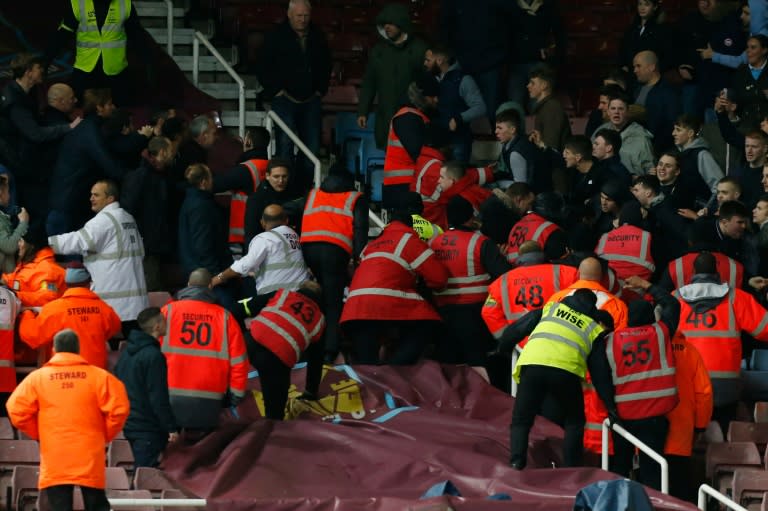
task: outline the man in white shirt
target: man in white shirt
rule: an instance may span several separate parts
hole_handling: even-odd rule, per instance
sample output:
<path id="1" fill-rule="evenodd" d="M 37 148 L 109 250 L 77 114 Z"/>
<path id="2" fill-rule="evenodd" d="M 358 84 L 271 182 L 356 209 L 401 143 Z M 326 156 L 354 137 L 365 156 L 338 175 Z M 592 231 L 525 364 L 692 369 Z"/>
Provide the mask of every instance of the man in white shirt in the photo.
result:
<path id="1" fill-rule="evenodd" d="M 92 279 L 91 290 L 112 307 L 121 319 L 126 330 L 126 322 L 134 322 L 140 312 L 149 306 L 143 267 L 144 248 L 142 240 L 133 217 L 121 207 L 118 201 L 119 191 L 117 184 L 110 180 L 100 180 L 92 186 L 90 197 L 91 209 L 97 214 L 79 230 L 49 237 L 48 242 L 56 254 L 71 255 L 82 255 L 84 264 Z"/>
<path id="2" fill-rule="evenodd" d="M 236 276 L 254 275 L 257 294 L 262 295 L 281 289 L 297 290 L 302 283 L 310 278 L 308 270 L 303 258 L 298 234 L 288 224 L 288 218 L 282 206 L 273 203 L 265 208 L 260 222 L 264 231 L 251 240 L 246 254 L 228 268 L 214 277 L 211 284 L 212 287 L 219 285 Z"/>

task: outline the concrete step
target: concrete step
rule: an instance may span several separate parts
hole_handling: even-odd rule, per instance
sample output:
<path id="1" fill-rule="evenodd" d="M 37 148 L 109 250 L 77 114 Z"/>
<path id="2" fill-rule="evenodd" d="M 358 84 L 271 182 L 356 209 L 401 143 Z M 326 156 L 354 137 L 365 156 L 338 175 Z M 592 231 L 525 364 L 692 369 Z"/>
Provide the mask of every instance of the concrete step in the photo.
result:
<path id="1" fill-rule="evenodd" d="M 245 123 L 247 127 L 251 127 L 264 126 L 266 118 L 266 111 L 246 111 L 246 116 Z M 238 111 L 234 110 L 223 110 L 221 113 L 221 120 L 224 127 L 229 127 L 236 128 L 239 122 Z"/>
<path id="2" fill-rule="evenodd" d="M 199 70 L 203 72 L 214 71 L 226 72 L 225 68 L 214 56 L 201 56 L 199 59 Z M 193 56 L 175 56 L 174 59 L 181 70 L 186 72 L 187 71 L 191 72 L 193 69 Z"/>
<path id="3" fill-rule="evenodd" d="M 164 1 L 136 1 L 132 3 L 140 17 L 167 17 L 167 7 Z M 184 8 L 176 7 L 172 9 L 173 17 L 184 17 Z"/>
<path id="4" fill-rule="evenodd" d="M 236 83 L 209 83 L 199 83 L 198 88 L 202 91 L 218 99 L 225 100 L 235 100 L 239 99 L 239 89 Z M 245 99 L 256 99 L 257 95 L 257 91 L 253 89 L 245 88 Z"/>
<path id="5" fill-rule="evenodd" d="M 173 33 L 174 45 L 192 45 L 194 38 L 195 30 L 190 28 L 174 28 Z M 164 27 L 162 28 L 146 28 L 147 32 L 151 35 L 156 42 L 161 45 L 165 45 L 168 40 L 168 29 Z"/>

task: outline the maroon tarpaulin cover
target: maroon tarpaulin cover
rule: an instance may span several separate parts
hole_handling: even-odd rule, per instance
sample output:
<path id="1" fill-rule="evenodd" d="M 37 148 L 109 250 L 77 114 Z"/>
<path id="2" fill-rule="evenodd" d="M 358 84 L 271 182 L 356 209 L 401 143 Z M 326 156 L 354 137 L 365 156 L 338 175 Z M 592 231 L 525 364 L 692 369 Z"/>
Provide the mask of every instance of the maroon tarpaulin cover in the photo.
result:
<path id="1" fill-rule="evenodd" d="M 229 411 L 223 414 L 221 427 L 192 446 L 171 446 L 162 468 L 186 490 L 209 500 L 209 509 L 230 511 L 261 510 L 318 510 L 323 511 L 388 510 L 470 510 L 522 509 L 571 510 L 577 490 L 593 482 L 619 477 L 595 468 L 553 469 L 561 464 L 562 429 L 539 417 L 530 435 L 529 468 L 521 472 L 509 468 L 509 425 L 514 399 L 487 384 L 475 371 L 463 366 L 442 366 L 432 361 L 409 367 L 375 366 L 327 366 L 323 377 L 320 402 L 308 403 L 294 399 L 304 387 L 304 370 L 293 370 L 288 414 L 292 419 L 281 422 L 262 419 L 263 404 L 257 376 L 250 380 L 251 395 L 238 408 L 236 417 Z M 648 489 L 654 506 L 660 509 L 696 509 L 691 505 Z M 440 496 L 419 500 L 430 487 L 449 479 L 462 496 Z M 487 500 L 494 494 L 506 494 L 510 500 Z"/>

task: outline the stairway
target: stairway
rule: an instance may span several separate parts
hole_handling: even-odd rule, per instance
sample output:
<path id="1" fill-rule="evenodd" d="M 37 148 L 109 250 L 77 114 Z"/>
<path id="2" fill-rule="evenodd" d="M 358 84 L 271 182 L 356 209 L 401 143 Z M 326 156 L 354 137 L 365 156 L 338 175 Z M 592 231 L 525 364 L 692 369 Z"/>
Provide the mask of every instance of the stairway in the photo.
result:
<path id="1" fill-rule="evenodd" d="M 197 87 L 202 91 L 219 100 L 222 106 L 220 116 L 223 126 L 237 134 L 239 126 L 239 114 L 238 110 L 239 88 L 227 71 L 225 66 L 201 43 L 200 50 Z M 172 57 L 179 67 L 192 82 L 193 80 L 193 44 L 195 37 L 195 32 L 199 30 L 207 39 L 211 39 L 215 32 L 215 25 L 212 20 L 196 24 L 198 28 L 184 28 L 184 9 L 176 6 L 172 11 L 173 24 L 172 39 Z M 168 51 L 168 9 L 165 1 L 150 0 L 132 2 L 143 26 L 158 44 Z M 257 111 L 257 96 L 261 88 L 255 77 L 241 77 L 245 82 L 245 128 L 265 125 L 265 111 Z M 227 60 L 227 64 L 233 66 L 237 64 L 238 56 L 235 47 L 216 47 L 217 52 Z"/>

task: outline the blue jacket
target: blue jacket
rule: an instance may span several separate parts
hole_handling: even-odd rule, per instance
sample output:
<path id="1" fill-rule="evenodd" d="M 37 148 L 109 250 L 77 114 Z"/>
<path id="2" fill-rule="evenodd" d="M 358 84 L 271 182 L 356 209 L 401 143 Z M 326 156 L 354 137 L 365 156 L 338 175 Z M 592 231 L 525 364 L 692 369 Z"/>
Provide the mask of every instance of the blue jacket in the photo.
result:
<path id="1" fill-rule="evenodd" d="M 178 430 L 169 399 L 166 360 L 156 339 L 140 330 L 131 330 L 128 339 L 128 346 L 121 354 L 115 369 L 115 374 L 125 385 L 130 403 L 130 413 L 123 429 L 128 438 L 164 436 Z"/>
<path id="2" fill-rule="evenodd" d="M 228 250 L 228 225 L 222 209 L 216 204 L 213 193 L 195 188 L 189 187 L 186 191 L 186 196 L 179 213 L 179 230 L 178 237 L 180 262 L 186 275 L 198 268 L 205 268 L 214 275 L 231 266 L 232 260 Z"/>
<path id="3" fill-rule="evenodd" d="M 664 151 L 674 148 L 674 141 L 672 134 L 675 122 L 681 112 L 681 100 L 677 89 L 662 78 L 650 90 L 647 95 L 645 104 L 646 112 L 646 128 L 654 135 L 653 144 L 656 154 L 660 154 Z"/>

